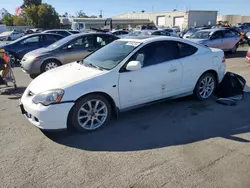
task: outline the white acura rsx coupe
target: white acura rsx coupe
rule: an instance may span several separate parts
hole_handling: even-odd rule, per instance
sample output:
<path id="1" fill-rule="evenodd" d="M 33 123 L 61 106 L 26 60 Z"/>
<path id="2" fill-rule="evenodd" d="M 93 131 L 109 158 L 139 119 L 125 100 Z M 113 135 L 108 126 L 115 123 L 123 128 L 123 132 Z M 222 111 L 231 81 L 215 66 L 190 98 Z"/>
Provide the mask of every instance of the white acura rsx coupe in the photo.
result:
<path id="1" fill-rule="evenodd" d="M 71 126 L 80 131 L 92 131 L 104 126 L 109 120 L 111 116 L 123 111 L 164 99 L 169 99 L 193 94 L 200 100 L 204 100 L 210 97 L 225 74 L 224 51 L 210 48 L 181 39 L 172 37 L 154 37 L 145 39 L 122 39 L 115 41 L 93 53 L 80 62 L 74 62 L 49 71 L 41 75 L 32 81 L 25 91 L 20 101 L 20 107 L 22 112 L 29 121 L 40 129 L 47 130 L 54 130 L 65 129 Z"/>

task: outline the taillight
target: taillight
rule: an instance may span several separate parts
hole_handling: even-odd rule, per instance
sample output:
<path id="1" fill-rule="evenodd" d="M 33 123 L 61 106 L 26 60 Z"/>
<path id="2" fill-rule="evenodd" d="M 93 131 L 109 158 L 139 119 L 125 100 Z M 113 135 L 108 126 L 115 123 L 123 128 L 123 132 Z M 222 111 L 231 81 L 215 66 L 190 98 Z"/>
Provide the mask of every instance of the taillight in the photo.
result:
<path id="1" fill-rule="evenodd" d="M 223 56 L 222 63 L 225 63 L 226 61 L 225 56 Z"/>
<path id="2" fill-rule="evenodd" d="M 249 49 L 246 55 L 246 56 L 250 58 L 250 51 Z"/>

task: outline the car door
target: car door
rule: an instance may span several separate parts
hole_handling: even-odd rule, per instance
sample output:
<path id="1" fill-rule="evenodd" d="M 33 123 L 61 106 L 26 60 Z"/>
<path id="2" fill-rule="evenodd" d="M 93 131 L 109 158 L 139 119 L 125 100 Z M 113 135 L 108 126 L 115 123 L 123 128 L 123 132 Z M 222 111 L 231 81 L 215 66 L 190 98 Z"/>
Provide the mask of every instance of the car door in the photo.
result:
<path id="1" fill-rule="evenodd" d="M 239 42 L 240 38 L 240 37 L 236 32 L 229 30 L 225 30 L 224 33 L 224 50 L 229 50 L 233 49 L 235 45 Z"/>
<path id="2" fill-rule="evenodd" d="M 134 71 L 127 71 L 123 69 L 120 74 L 119 79 L 119 86 L 120 102 L 123 109 L 160 99 L 174 95 L 175 91 L 180 87 L 182 76 L 182 67 L 180 61 L 176 59 L 177 54 L 173 42 L 167 41 L 162 41 L 160 42 L 155 42 L 147 45 L 138 50 L 130 59 L 124 66 L 126 67 L 126 64 L 131 61 L 140 61 L 142 65 L 141 69 Z"/>
<path id="3" fill-rule="evenodd" d="M 221 49 L 225 49 L 224 38 L 223 32 L 221 31 L 218 31 L 214 32 L 210 38 L 209 47 L 217 48 Z"/>
<path id="4" fill-rule="evenodd" d="M 83 60 L 86 56 L 95 50 L 95 44 L 94 39 L 95 39 L 94 35 L 85 35 L 72 40 L 72 41 L 64 45 L 60 50 L 60 59 L 63 64 L 70 63 L 70 62 L 79 61 Z"/>
<path id="5" fill-rule="evenodd" d="M 41 47 L 40 44 L 41 36 L 39 35 L 34 35 L 30 36 L 24 39 L 18 43 L 18 50 L 17 55 L 18 53 L 19 58 L 21 58 L 27 53 L 36 49 L 37 49 Z"/>

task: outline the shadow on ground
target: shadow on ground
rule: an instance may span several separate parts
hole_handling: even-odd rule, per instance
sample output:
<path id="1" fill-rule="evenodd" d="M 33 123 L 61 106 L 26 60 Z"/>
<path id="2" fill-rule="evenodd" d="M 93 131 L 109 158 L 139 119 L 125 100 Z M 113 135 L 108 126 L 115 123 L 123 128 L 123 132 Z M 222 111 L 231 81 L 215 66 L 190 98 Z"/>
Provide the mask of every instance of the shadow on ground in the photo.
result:
<path id="1" fill-rule="evenodd" d="M 110 124 L 103 129 L 96 132 L 83 134 L 70 132 L 62 132 L 44 133 L 47 137 L 56 142 L 63 145 L 84 150 L 97 151 L 134 151 L 152 149 L 171 146 L 181 145 L 217 137 L 221 137 L 240 142 L 249 142 L 249 140 L 235 136 L 237 134 L 250 132 L 250 121 L 249 112 L 245 110 L 250 108 L 246 107 L 250 104 L 250 94 L 247 93 L 243 101 L 239 101 L 238 105 L 233 107 L 225 106 L 216 103 L 215 98 L 208 101 L 202 102 L 197 101 L 189 97 L 162 103 L 121 114 L 118 120 L 112 120 Z"/>
<path id="2" fill-rule="evenodd" d="M 234 58 L 239 58 L 246 57 L 247 50 L 238 50 L 236 53 L 232 54 L 230 52 L 226 52 L 225 55 L 225 56 L 227 59 Z"/>
<path id="3" fill-rule="evenodd" d="M 17 100 L 15 99 L 20 99 L 22 95 L 26 88 L 27 87 L 17 87 L 15 90 L 14 87 L 8 87 L 6 88 L 0 88 L 0 95 L 5 95 L 9 96 L 8 99 Z"/>

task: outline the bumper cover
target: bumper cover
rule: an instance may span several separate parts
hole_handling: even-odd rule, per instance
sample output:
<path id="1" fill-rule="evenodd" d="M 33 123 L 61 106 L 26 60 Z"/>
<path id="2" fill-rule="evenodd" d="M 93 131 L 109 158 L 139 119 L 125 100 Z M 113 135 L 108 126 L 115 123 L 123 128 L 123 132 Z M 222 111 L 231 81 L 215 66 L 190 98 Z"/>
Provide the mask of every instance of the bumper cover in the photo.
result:
<path id="1" fill-rule="evenodd" d="M 73 102 L 65 103 L 54 104 L 49 106 L 44 106 L 40 104 L 35 104 L 33 103 L 31 98 L 25 99 L 22 98 L 20 101 L 20 108 L 23 115 L 34 125 L 40 129 L 45 130 L 57 130 L 66 129 L 67 127 L 67 120 L 69 112 L 73 106 L 74 104 Z"/>

